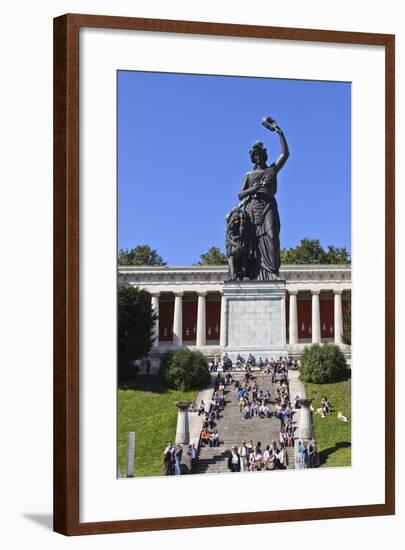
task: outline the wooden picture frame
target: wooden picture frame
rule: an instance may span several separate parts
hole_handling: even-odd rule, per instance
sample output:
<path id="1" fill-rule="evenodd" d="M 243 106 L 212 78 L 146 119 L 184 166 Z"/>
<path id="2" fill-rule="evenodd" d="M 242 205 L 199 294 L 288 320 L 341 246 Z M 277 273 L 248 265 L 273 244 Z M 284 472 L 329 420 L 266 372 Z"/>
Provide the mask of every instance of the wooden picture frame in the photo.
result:
<path id="1" fill-rule="evenodd" d="M 65 535 L 76 535 L 250 524 L 385 515 L 395 514 L 395 447 L 393 413 L 385 416 L 385 502 L 381 504 L 207 515 L 80 523 L 79 464 L 79 369 L 80 327 L 79 302 L 80 283 L 79 274 L 79 115 L 79 31 L 82 27 L 220 36 L 380 46 L 385 47 L 385 221 L 385 309 L 386 321 L 385 344 L 385 399 L 393 411 L 395 404 L 395 361 L 394 348 L 395 321 L 394 182 L 394 70 L 395 40 L 394 35 L 275 27 L 88 15 L 68 14 L 54 19 L 54 530 Z"/>

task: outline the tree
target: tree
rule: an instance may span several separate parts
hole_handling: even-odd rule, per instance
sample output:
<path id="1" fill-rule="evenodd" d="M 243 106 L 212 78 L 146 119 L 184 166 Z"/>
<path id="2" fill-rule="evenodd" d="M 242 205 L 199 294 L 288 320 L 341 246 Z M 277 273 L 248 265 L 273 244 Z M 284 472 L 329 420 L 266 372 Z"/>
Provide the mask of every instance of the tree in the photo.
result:
<path id="1" fill-rule="evenodd" d="M 281 262 L 287 264 L 317 264 L 324 263 L 324 257 L 325 253 L 318 239 L 312 239 L 304 238 L 296 248 L 282 249 L 281 254 Z"/>
<path id="2" fill-rule="evenodd" d="M 156 313 L 152 310 L 150 294 L 146 290 L 131 286 L 124 286 L 119 288 L 118 293 L 118 352 L 119 382 L 127 379 L 136 372 L 130 364 L 131 361 L 142 358 L 148 354 L 154 341 L 153 332 L 157 319 Z"/>
<path id="3" fill-rule="evenodd" d="M 324 263 L 333 264 L 347 264 L 351 263 L 350 255 L 345 247 L 336 247 L 332 245 L 329 245 L 327 250 L 325 254 L 327 260 L 328 261 Z"/>
<path id="4" fill-rule="evenodd" d="M 350 255 L 345 247 L 336 247 L 330 244 L 326 252 L 318 239 L 303 238 L 298 246 L 281 250 L 281 264 L 345 264 L 350 263 Z"/>
<path id="5" fill-rule="evenodd" d="M 347 378 L 348 373 L 345 358 L 343 353 L 339 347 L 333 344 L 326 344 L 321 346 L 318 344 L 314 344 L 306 347 L 301 357 L 301 361 L 300 378 L 305 382 L 320 384 L 337 382 Z"/>
<path id="6" fill-rule="evenodd" d="M 200 255 L 200 260 L 197 265 L 227 265 L 227 258 L 226 254 L 222 252 L 218 247 L 211 247 L 208 251 Z"/>
<path id="7" fill-rule="evenodd" d="M 134 248 L 130 249 L 120 249 L 118 256 L 118 265 L 141 265 L 162 266 L 167 264 L 160 255 L 153 249 L 148 245 L 139 245 Z"/>
<path id="8" fill-rule="evenodd" d="M 169 386 L 181 391 L 187 391 L 195 389 L 203 389 L 209 386 L 211 378 L 209 371 L 207 360 L 200 351 L 192 351 L 185 348 L 181 348 L 174 352 L 169 352 L 163 356 L 161 360 L 159 373 Z"/>

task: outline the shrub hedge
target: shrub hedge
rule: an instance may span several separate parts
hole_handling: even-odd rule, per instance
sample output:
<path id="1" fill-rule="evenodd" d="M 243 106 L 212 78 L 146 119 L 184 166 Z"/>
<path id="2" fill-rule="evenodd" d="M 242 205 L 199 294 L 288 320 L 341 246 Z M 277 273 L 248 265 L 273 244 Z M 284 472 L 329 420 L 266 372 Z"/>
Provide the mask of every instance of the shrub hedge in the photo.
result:
<path id="1" fill-rule="evenodd" d="M 348 371 L 344 354 L 338 346 L 331 344 L 320 345 L 314 343 L 312 346 L 306 347 L 301 357 L 301 362 L 300 377 L 305 382 L 320 384 L 338 382 L 348 377 Z"/>
<path id="2" fill-rule="evenodd" d="M 185 348 L 181 348 L 174 352 L 167 352 L 161 359 L 159 372 L 162 376 L 168 386 L 181 391 L 187 391 L 195 389 L 202 389 L 206 387 L 210 384 L 210 375 L 207 360 L 201 352 L 189 350 Z"/>

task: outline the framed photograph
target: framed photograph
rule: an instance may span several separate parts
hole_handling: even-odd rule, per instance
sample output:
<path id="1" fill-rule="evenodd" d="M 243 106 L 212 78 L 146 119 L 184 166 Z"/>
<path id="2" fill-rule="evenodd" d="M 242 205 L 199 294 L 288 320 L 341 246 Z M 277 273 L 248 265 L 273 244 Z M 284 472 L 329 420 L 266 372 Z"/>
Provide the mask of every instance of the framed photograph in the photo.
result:
<path id="1" fill-rule="evenodd" d="M 67 535 L 78 535 L 384 515 L 395 514 L 394 211 L 394 35 L 70 14 L 54 19 L 54 530 Z M 244 493 L 245 482 L 255 490 Z"/>

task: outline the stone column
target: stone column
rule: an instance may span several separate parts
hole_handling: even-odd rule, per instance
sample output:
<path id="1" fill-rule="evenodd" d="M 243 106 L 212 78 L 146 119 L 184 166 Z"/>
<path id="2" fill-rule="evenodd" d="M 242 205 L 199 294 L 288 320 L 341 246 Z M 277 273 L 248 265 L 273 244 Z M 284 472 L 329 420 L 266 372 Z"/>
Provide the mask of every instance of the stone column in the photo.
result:
<path id="1" fill-rule="evenodd" d="M 152 309 L 158 316 L 159 314 L 159 297 L 160 293 L 159 292 L 153 293 L 151 293 L 151 303 Z M 159 345 L 159 320 L 158 318 L 156 322 L 154 328 L 153 335 L 155 338 L 153 344 L 153 348 L 157 348 Z"/>
<path id="2" fill-rule="evenodd" d="M 312 291 L 312 322 L 311 320 L 312 328 L 312 343 L 320 343 L 321 339 L 320 315 L 320 307 L 319 298 L 320 292 L 320 290 Z"/>
<path id="3" fill-rule="evenodd" d="M 312 417 L 310 407 L 312 399 L 307 399 L 303 398 L 298 400 L 298 404 L 300 405 L 300 411 L 298 429 L 298 436 L 299 440 L 306 441 L 311 441 L 313 437 Z"/>
<path id="4" fill-rule="evenodd" d="M 226 299 L 223 293 L 221 295 L 221 307 L 220 320 L 221 318 L 220 327 L 220 347 L 223 349 L 226 345 L 227 344 L 226 339 Z"/>
<path id="5" fill-rule="evenodd" d="M 342 303 L 342 290 L 335 290 L 334 293 L 334 338 L 335 344 L 342 344 L 343 326 Z"/>
<path id="6" fill-rule="evenodd" d="M 197 320 L 196 335 L 196 346 L 199 347 L 205 346 L 206 342 L 206 294 L 208 294 L 204 291 L 202 292 L 198 292 Z"/>
<path id="7" fill-rule="evenodd" d="M 298 344 L 298 326 L 297 303 L 297 291 L 289 291 L 289 344 Z"/>
<path id="8" fill-rule="evenodd" d="M 174 309 L 173 328 L 173 345 L 177 347 L 182 345 L 182 300 L 183 292 L 176 292 L 175 295 Z"/>
<path id="9" fill-rule="evenodd" d="M 281 325 L 281 344 L 283 348 L 285 348 L 287 343 L 287 337 L 286 316 L 286 294 L 285 292 L 283 296 L 281 299 L 280 303 L 281 309 L 280 313 Z"/>
<path id="10" fill-rule="evenodd" d="M 174 403 L 178 409 L 178 413 L 176 433 L 175 444 L 188 445 L 190 441 L 189 421 L 188 416 L 188 409 L 191 402 L 184 402 L 183 401 Z"/>
<path id="11" fill-rule="evenodd" d="M 134 471 L 135 444 L 135 432 L 127 432 L 127 436 L 126 457 L 126 478 L 133 477 Z"/>

